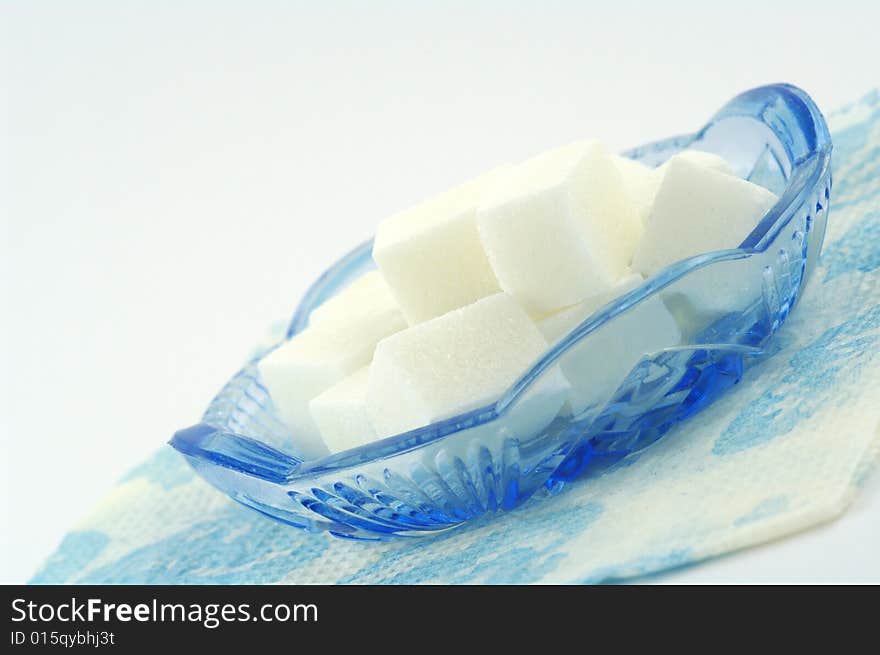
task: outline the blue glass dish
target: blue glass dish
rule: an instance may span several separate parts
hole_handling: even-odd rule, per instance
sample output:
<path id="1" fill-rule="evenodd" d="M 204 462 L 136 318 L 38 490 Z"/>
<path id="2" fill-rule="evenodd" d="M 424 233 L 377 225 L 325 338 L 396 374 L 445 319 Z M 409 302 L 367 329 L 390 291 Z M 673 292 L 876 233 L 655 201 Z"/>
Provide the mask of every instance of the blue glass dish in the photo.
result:
<path id="1" fill-rule="evenodd" d="M 242 504 L 292 526 L 348 538 L 378 539 L 443 531 L 486 513 L 514 508 L 534 495 L 553 495 L 575 478 L 595 475 L 620 459 L 653 443 L 674 425 L 706 407 L 740 380 L 744 369 L 760 359 L 797 300 L 821 249 L 829 206 L 831 140 L 823 117 L 807 94 L 793 86 L 780 84 L 753 89 L 730 100 L 700 131 L 632 149 L 626 155 L 655 167 L 682 149 L 693 148 L 722 154 L 741 176 L 773 190 L 781 198 L 737 249 L 702 254 L 673 264 L 653 278 L 596 311 L 536 361 L 494 405 L 350 450 L 306 462 L 297 456 L 296 439 L 281 422 L 258 375 L 255 359 L 238 372 L 211 402 L 200 424 L 177 432 L 170 442 L 207 481 Z M 648 300 L 660 297 L 683 326 L 681 339 L 645 356 L 578 415 L 561 412 L 551 422 L 527 433 L 517 430 L 517 416 L 530 417 L 530 397 L 550 369 L 588 351 L 597 334 L 638 319 Z M 371 243 L 365 243 L 340 260 L 314 283 L 294 313 L 286 339 L 306 327 L 310 311 L 372 266 Z M 687 299 L 709 289 L 715 295 L 714 312 L 704 313 Z"/>

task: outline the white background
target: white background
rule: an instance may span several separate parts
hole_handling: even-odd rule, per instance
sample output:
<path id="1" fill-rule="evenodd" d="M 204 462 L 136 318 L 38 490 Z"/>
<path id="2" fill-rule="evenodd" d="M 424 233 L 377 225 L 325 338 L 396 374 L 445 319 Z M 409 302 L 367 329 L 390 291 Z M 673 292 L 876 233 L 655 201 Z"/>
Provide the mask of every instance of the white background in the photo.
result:
<path id="1" fill-rule="evenodd" d="M 271 322 L 288 315 L 309 282 L 333 260 L 369 235 L 381 217 L 491 167 L 582 136 L 599 136 L 617 149 L 695 128 L 733 94 L 757 84 L 786 80 L 804 87 L 826 110 L 855 99 L 878 83 L 880 7 L 877 2 L 664 2 L 650 8 L 619 0 L 602 3 L 412 3 L 260 3 L 4 2 L 0 5 L 0 112 L 0 219 L 2 392 L 0 396 L 0 582 L 25 582 L 70 526 L 128 469 L 164 443 L 176 429 L 191 424 Z M 811 533 L 660 578 L 665 581 L 880 581 L 880 486 L 875 479 L 845 519 Z"/>

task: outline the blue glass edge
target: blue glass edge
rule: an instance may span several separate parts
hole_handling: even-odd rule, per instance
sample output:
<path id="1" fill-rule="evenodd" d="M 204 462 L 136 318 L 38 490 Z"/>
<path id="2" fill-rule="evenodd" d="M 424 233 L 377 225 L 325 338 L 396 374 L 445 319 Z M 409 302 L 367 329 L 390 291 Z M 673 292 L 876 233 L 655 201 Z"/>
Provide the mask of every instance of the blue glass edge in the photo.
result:
<path id="1" fill-rule="evenodd" d="M 227 468 L 232 468 L 256 477 L 275 483 L 283 483 L 302 461 L 264 443 L 244 436 L 226 432 L 206 423 L 200 423 L 193 426 L 177 431 L 169 442 L 171 446 L 188 457 L 203 459 Z"/>

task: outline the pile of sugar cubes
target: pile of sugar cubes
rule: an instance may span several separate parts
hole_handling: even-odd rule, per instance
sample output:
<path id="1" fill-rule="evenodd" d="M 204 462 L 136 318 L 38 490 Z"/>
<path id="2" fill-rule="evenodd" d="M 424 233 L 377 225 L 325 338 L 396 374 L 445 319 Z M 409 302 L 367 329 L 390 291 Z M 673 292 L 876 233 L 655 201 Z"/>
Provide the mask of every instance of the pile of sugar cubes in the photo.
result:
<path id="1" fill-rule="evenodd" d="M 610 153 L 601 143 L 589 139 L 551 150 L 519 164 L 504 166 L 382 221 L 376 235 L 372 254 L 379 270 L 366 273 L 313 311 L 307 328 L 260 360 L 260 374 L 301 455 L 312 458 L 352 448 L 492 404 L 549 348 L 598 309 L 672 263 L 700 253 L 737 247 L 778 199 L 772 192 L 735 176 L 727 161 L 710 153 L 686 150 L 655 169 Z M 664 302 L 653 295 L 595 332 L 536 383 L 517 418 L 505 427 L 525 437 L 547 425 L 561 411 L 578 412 L 608 396 L 643 355 L 679 343 L 680 329 Z"/>

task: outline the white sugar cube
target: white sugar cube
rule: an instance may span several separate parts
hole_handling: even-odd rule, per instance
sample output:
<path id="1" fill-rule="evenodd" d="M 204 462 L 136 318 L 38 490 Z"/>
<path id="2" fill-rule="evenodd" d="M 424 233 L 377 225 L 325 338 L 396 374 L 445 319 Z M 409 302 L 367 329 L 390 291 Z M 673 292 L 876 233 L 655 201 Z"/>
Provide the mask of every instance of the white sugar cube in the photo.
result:
<path id="1" fill-rule="evenodd" d="M 339 452 L 365 444 L 377 438 L 366 411 L 366 398 L 369 368 L 365 366 L 310 401 L 309 406 L 311 415 L 320 432 L 324 442 L 331 453 Z"/>
<path id="2" fill-rule="evenodd" d="M 656 170 L 640 162 L 624 156 L 614 155 L 614 162 L 622 177 L 625 190 L 636 211 L 643 222 L 647 219 L 659 184 L 659 177 Z"/>
<path id="3" fill-rule="evenodd" d="M 716 263 L 693 271 L 660 292 L 663 300 L 675 317 L 683 332 L 692 337 L 724 315 L 733 312 L 741 312 L 762 298 L 762 280 L 741 258 Z"/>
<path id="4" fill-rule="evenodd" d="M 657 169 L 662 173 L 672 160 L 683 160 L 696 165 L 711 169 L 730 175 L 735 175 L 734 171 L 730 164 L 722 157 L 714 153 L 690 149 L 679 152 Z"/>
<path id="5" fill-rule="evenodd" d="M 475 222 L 475 213 L 481 194 L 506 172 L 505 166 L 384 220 L 379 226 L 373 246 L 373 256 L 410 324 L 416 324 L 498 292 L 500 288 L 479 238 Z"/>
<path id="6" fill-rule="evenodd" d="M 581 141 L 544 153 L 517 166 L 484 195 L 476 218 L 480 236 L 502 289 L 511 295 L 534 317 L 545 315 L 609 288 L 629 264 L 641 232 L 641 223 L 624 189 L 622 178 L 607 150 L 596 141 Z"/>
<path id="7" fill-rule="evenodd" d="M 668 162 L 640 243 L 633 260 L 633 269 L 647 277 L 652 276 L 671 263 L 699 254 L 737 247 L 757 225 L 768 210 L 775 204 L 777 197 L 763 187 L 690 161 L 682 156 Z"/>
<path id="8" fill-rule="evenodd" d="M 377 271 L 370 271 L 357 278 L 346 287 L 313 310 L 309 317 L 309 326 L 330 321 L 349 320 L 356 320 L 360 317 L 386 312 L 399 313 L 399 307 L 381 273 Z"/>
<path id="9" fill-rule="evenodd" d="M 609 290 L 592 296 L 577 304 L 563 309 L 558 312 L 538 321 L 537 326 L 550 344 L 557 341 L 568 333 L 586 318 L 615 298 L 635 288 L 645 280 L 637 273 L 628 272 Z"/>
<path id="10" fill-rule="evenodd" d="M 314 398 L 370 362 L 376 345 L 383 338 L 406 327 L 406 323 L 398 308 L 364 314 L 348 319 L 339 317 L 310 326 L 261 360 L 258 366 L 263 381 L 281 417 L 291 430 L 294 442 L 300 454 L 309 458 L 318 457 L 327 453 L 327 446 L 323 443 L 319 430 L 309 413 L 309 402 Z"/>
<path id="11" fill-rule="evenodd" d="M 370 369 L 367 396 L 367 411 L 377 434 L 383 437 L 411 430 L 454 415 L 491 404 L 521 376 L 547 348 L 547 343 L 536 326 L 510 296 L 499 293 L 388 337 L 378 344 Z M 563 404 L 569 386 L 555 367 L 541 378 L 531 393 L 533 402 L 529 403 L 529 411 L 519 415 L 520 420 L 506 427 L 525 438 L 551 421 Z"/>
<path id="12" fill-rule="evenodd" d="M 707 168 L 713 169 L 726 174 L 733 175 L 734 171 L 728 162 L 723 158 L 713 153 L 695 150 L 685 150 L 675 155 L 662 165 L 656 168 L 652 168 L 638 161 L 622 156 L 614 156 L 615 163 L 622 176 L 627 194 L 634 205 L 638 214 L 644 223 L 647 220 L 664 175 L 671 161 L 682 160 Z"/>
<path id="13" fill-rule="evenodd" d="M 569 405 L 576 416 L 588 407 L 598 410 L 607 402 L 629 373 L 644 356 L 667 347 L 679 345 L 681 334 L 675 320 L 661 300 L 654 295 L 613 318 L 606 324 L 587 335 L 571 347 L 560 359 L 562 371 L 571 386 Z M 550 344 L 559 341 L 592 314 L 615 298 L 637 287 L 644 280 L 638 275 L 628 275 L 619 281 L 611 291 L 564 310 L 539 322 L 539 327 Z"/>

